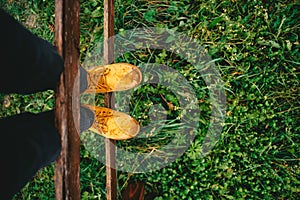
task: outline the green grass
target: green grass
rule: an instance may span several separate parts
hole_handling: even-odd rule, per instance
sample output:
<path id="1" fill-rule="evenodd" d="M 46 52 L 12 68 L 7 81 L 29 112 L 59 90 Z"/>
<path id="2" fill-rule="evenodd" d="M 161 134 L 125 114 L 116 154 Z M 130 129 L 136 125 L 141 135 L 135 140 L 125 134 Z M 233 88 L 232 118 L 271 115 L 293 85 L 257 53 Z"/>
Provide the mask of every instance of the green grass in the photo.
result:
<path id="1" fill-rule="evenodd" d="M 210 103 L 206 86 L 197 75 L 195 69 L 183 59 L 166 52 L 151 50 L 142 50 L 129 53 L 117 61 L 125 61 L 135 64 L 154 62 L 168 65 L 182 74 L 194 88 L 202 110 L 199 129 L 191 146 L 183 155 L 170 165 L 160 170 L 143 174 L 118 173 L 119 189 L 124 188 L 129 180 L 145 180 L 147 190 L 155 193 L 158 199 L 298 199 L 300 195 L 300 86 L 300 54 L 299 50 L 300 14 L 298 1 L 272 1 L 265 3 L 258 1 L 192 1 L 138 1 L 130 0 L 128 1 L 116 1 L 115 32 L 147 26 L 164 27 L 178 31 L 198 40 L 214 59 L 226 87 L 227 102 L 226 119 L 220 140 L 207 156 L 199 158 L 203 136 L 209 124 Z M 21 1 L 1 0 L 0 5 L 29 28 L 36 34 L 48 40 L 53 41 L 54 6 L 52 1 Z M 87 54 L 103 36 L 103 1 L 90 0 L 81 2 L 81 44 L 82 62 Z M 81 153 L 81 183 L 82 199 L 105 199 L 105 166 L 99 162 L 83 147 Z M 6 100 L 0 108 L 0 116 L 4 117 L 24 112 L 39 112 L 52 109 L 54 105 L 53 92 L 47 91 L 43 93 L 24 96 L 12 94 L 8 96 L 0 95 L 0 101 Z M 135 92 L 135 98 L 131 99 L 132 104 L 131 113 L 143 124 L 149 123 L 149 113 L 143 111 L 151 111 L 151 102 L 158 103 L 164 101 L 177 107 L 178 103 L 174 95 L 165 88 L 148 85 Z M 34 179 L 14 199 L 54 199 L 53 165 L 40 171 Z M 165 140 L 157 139 L 148 144 L 139 143 L 138 140 L 130 142 L 120 142 L 119 145 L 132 150 L 146 152 L 151 148 L 158 148 L 167 142 L 167 136 Z M 178 113 L 169 111 L 168 116 L 171 120 L 177 117 Z M 165 94 L 164 99 L 160 98 L 160 94 Z"/>

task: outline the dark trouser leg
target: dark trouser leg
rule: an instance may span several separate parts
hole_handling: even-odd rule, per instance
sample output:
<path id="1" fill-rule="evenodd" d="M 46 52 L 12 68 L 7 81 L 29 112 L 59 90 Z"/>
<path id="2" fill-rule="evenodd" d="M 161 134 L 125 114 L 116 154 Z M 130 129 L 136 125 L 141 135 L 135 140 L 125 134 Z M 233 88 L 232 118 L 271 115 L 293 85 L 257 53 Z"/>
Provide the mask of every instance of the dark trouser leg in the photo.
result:
<path id="1" fill-rule="evenodd" d="M 0 199 L 9 199 L 25 185 L 35 174 L 40 168 L 48 165 L 54 161 L 59 155 L 61 148 L 60 136 L 53 125 L 53 111 L 37 114 L 31 114 L 27 113 L 14 116 L 0 120 L 1 139 L 0 144 L 1 165 L 0 166 Z"/>
<path id="2" fill-rule="evenodd" d="M 41 168 L 49 165 L 58 158 L 61 150 L 61 143 L 59 134 L 57 130 L 54 126 L 54 111 L 50 111 L 38 114 L 34 114 L 26 113 L 2 119 L 0 119 L 0 129 L 1 133 L 0 146 L 0 157 L 1 161 L 0 166 L 0 199 L 9 199 L 21 189 L 35 174 Z M 82 130 L 85 130 L 89 128 L 93 122 L 94 116 L 92 112 L 82 107 L 80 115 L 81 115 L 80 125 Z"/>
<path id="3" fill-rule="evenodd" d="M 0 93 L 13 93 L 26 94 L 33 93 L 50 89 L 56 89 L 57 83 L 64 67 L 63 60 L 57 52 L 55 47 L 48 42 L 34 35 L 0 8 L 0 60 L 1 58 L 0 67 Z M 86 72 L 81 66 L 80 68 L 80 91 L 82 92 L 87 88 Z"/>
<path id="4" fill-rule="evenodd" d="M 0 93 L 16 93 L 25 94 L 43 91 L 49 89 L 55 89 L 59 76 L 63 70 L 63 61 L 53 46 L 46 41 L 34 35 L 10 16 L 0 9 L 0 56 L 1 60 L 0 65 Z"/>

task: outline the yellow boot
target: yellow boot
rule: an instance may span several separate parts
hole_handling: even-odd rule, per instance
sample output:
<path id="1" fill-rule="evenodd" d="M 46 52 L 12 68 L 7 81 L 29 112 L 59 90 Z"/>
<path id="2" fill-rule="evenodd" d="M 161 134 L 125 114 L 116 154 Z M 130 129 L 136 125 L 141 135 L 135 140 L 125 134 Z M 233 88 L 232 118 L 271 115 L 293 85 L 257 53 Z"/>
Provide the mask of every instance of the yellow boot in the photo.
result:
<path id="1" fill-rule="evenodd" d="M 82 105 L 85 107 L 91 110 L 95 113 L 95 117 L 94 122 L 90 128 L 89 130 L 93 131 L 94 132 L 107 138 L 113 139 L 116 140 L 124 140 L 132 138 L 137 135 L 140 129 L 139 123 L 133 118 L 125 113 L 116 111 L 108 108 L 94 106 L 88 105 Z"/>
<path id="2" fill-rule="evenodd" d="M 104 66 L 99 66 L 87 71 L 87 80 L 88 86 L 84 93 L 101 93 L 119 91 L 127 90 L 133 88 L 137 86 L 141 83 L 142 79 L 142 75 L 140 70 L 136 66 L 126 63 L 115 63 L 117 64 L 112 64 Z"/>

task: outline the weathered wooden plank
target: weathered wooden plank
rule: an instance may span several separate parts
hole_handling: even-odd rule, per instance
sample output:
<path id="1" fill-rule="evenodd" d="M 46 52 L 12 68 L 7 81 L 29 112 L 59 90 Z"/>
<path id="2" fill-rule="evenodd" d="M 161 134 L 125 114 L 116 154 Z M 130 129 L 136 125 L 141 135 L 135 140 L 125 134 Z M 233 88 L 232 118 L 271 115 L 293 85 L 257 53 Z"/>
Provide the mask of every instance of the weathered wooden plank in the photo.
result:
<path id="1" fill-rule="evenodd" d="M 62 143 L 62 149 L 60 158 L 56 161 L 55 168 L 55 192 L 57 200 L 75 199 L 80 199 L 80 180 L 79 176 L 80 172 L 80 154 L 79 121 L 79 112 L 80 108 L 79 101 L 79 83 L 75 81 L 79 75 L 79 38 L 80 34 L 79 25 L 79 0 L 55 0 L 55 42 L 58 50 L 64 59 L 65 63 L 64 71 L 61 76 L 59 84 L 56 93 L 56 125 L 60 132 Z"/>
<path id="2" fill-rule="evenodd" d="M 113 63 L 114 59 L 114 38 L 113 40 L 114 32 L 114 0 L 105 0 L 104 3 L 104 60 L 104 64 L 109 64 Z M 117 183 L 116 160 L 116 141 L 110 139 L 106 139 L 106 184 L 107 200 L 117 200 Z M 112 93 L 107 93 L 109 94 L 105 94 L 105 105 L 106 107 L 114 109 L 114 97 Z"/>

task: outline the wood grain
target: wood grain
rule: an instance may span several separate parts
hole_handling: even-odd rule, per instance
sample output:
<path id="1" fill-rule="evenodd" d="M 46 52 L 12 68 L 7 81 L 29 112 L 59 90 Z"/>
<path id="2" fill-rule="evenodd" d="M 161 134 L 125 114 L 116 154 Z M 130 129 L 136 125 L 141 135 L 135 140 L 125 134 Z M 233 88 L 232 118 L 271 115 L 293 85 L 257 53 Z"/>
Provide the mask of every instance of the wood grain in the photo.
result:
<path id="1" fill-rule="evenodd" d="M 55 194 L 57 200 L 80 199 L 80 180 L 79 176 L 80 172 L 80 146 L 79 129 L 80 131 L 79 114 L 80 107 L 79 102 L 79 84 L 78 80 L 79 72 L 79 38 L 80 34 L 79 19 L 79 0 L 55 0 L 55 43 L 58 51 L 64 59 L 65 63 L 64 71 L 61 76 L 59 84 L 56 91 L 56 125 L 61 135 L 62 149 L 60 157 L 55 164 Z"/>
<path id="2" fill-rule="evenodd" d="M 112 64 L 114 60 L 114 38 L 113 40 L 114 32 L 114 0 L 105 0 L 104 3 L 104 60 L 104 65 Z M 106 182 L 106 192 L 107 200 L 117 200 L 117 183 L 116 160 L 116 141 L 110 139 L 106 139 Z M 114 109 L 114 97 L 113 93 L 106 93 L 105 96 L 105 106 L 109 108 Z"/>

